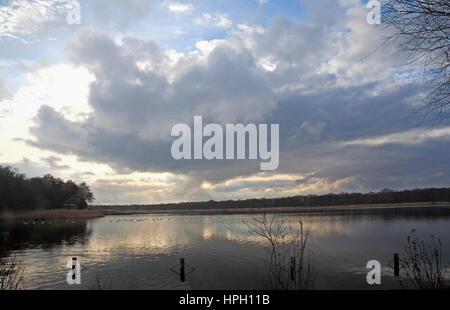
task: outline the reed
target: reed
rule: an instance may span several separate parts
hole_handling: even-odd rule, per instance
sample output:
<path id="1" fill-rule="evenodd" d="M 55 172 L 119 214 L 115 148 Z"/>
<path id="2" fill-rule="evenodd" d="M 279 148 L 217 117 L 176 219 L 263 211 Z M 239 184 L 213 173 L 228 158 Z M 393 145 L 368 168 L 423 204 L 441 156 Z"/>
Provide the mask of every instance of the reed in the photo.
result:
<path id="1" fill-rule="evenodd" d="M 16 255 L 14 255 L 6 258 L 0 259 L 0 290 L 22 290 L 25 284 L 24 273 L 25 268 L 20 258 Z"/>
<path id="2" fill-rule="evenodd" d="M 447 268 L 443 262 L 442 251 L 442 245 L 440 239 L 430 235 L 431 242 L 427 243 L 417 237 L 413 229 L 407 238 L 407 245 L 404 251 L 403 256 L 400 261 L 404 276 L 401 282 L 402 287 L 406 289 L 409 288 L 424 290 L 449 289 L 449 288 L 446 284 L 446 276 Z"/>

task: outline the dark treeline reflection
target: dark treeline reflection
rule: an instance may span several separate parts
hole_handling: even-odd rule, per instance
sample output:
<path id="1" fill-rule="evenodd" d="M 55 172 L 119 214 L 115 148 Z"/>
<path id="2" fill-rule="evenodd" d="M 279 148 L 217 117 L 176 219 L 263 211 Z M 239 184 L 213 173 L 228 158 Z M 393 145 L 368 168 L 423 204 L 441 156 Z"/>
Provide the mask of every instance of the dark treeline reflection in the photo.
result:
<path id="1" fill-rule="evenodd" d="M 53 220 L 44 222 L 38 221 L 24 222 L 0 221 L 1 242 L 0 249 L 0 257 L 5 255 L 12 250 L 19 250 L 38 247 L 44 249 L 50 249 L 56 246 L 63 245 L 72 245 L 76 243 L 86 244 L 91 233 L 86 221 L 79 221 Z"/>

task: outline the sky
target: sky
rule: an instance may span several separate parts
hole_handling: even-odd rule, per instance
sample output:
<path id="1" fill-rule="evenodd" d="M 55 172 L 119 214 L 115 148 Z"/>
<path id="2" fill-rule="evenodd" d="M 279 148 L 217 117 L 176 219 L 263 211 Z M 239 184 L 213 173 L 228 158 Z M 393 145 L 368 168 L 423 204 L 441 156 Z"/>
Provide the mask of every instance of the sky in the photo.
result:
<path id="1" fill-rule="evenodd" d="M 351 0 L 243 0 L 191 1 L 51 0 L 47 1 L 0 0 L 0 164 L 14 166 L 29 177 L 47 174 L 90 184 L 96 198 L 96 204 L 144 204 L 189 201 L 220 200 L 347 192 L 363 192 L 424 187 L 445 187 L 450 185 L 450 127 L 448 122 L 438 122 L 417 112 L 427 89 L 427 80 L 420 63 L 409 63 L 393 44 L 383 44 L 390 27 L 367 24 L 367 1 Z M 201 115 L 205 123 L 280 124 L 280 162 L 277 170 L 260 171 L 259 160 L 207 161 L 176 161 L 171 156 L 171 128 L 178 123 L 192 124 L 195 115 Z M 79 3 L 79 23 L 67 18 L 76 8 Z"/>

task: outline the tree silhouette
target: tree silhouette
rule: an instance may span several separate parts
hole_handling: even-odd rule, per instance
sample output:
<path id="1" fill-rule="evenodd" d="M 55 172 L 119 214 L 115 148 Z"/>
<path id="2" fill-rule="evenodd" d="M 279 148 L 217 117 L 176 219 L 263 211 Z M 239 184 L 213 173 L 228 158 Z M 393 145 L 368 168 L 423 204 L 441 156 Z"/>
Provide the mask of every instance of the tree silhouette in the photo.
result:
<path id="1" fill-rule="evenodd" d="M 7 166 L 0 166 L 0 210 L 9 210 L 13 211 L 39 209 L 54 209 L 58 208 L 81 209 L 87 208 L 88 204 L 94 200 L 94 196 L 88 185 L 84 182 L 78 185 L 71 180 L 65 181 L 48 174 L 40 178 L 38 177 L 27 179 L 24 175 L 19 173 L 17 169 Z"/>
<path id="2" fill-rule="evenodd" d="M 382 23 L 392 26 L 393 34 L 387 37 L 387 41 L 395 41 L 402 52 L 406 53 L 410 63 L 416 62 L 420 62 L 424 65 L 425 75 L 430 87 L 427 95 L 424 100 L 426 112 L 435 112 L 442 119 L 448 118 L 448 112 L 450 100 L 450 54 L 450 1 L 446 0 L 388 0 L 382 7 Z"/>

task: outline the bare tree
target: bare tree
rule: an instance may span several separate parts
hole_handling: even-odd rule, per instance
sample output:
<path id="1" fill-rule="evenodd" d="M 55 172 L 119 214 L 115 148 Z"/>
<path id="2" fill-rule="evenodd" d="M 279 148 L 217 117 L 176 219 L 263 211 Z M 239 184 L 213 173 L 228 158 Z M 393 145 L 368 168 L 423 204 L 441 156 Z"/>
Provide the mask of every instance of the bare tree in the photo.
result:
<path id="1" fill-rule="evenodd" d="M 266 239 L 270 244 L 265 263 L 265 275 L 263 279 L 264 284 L 267 289 L 279 289 L 283 290 L 294 289 L 312 289 L 314 286 L 315 274 L 313 269 L 311 256 L 307 248 L 309 232 L 304 229 L 302 221 L 300 219 L 297 225 L 288 225 L 276 215 L 269 215 L 265 214 L 258 217 L 253 217 L 250 222 L 243 222 L 248 226 L 249 231 Z"/>
<path id="2" fill-rule="evenodd" d="M 448 117 L 447 113 L 450 106 L 450 28 L 450 1 L 446 0 L 385 0 L 387 1 L 382 7 L 382 18 L 383 23 L 393 27 L 393 34 L 387 37 L 387 41 L 395 41 L 402 52 L 406 53 L 410 63 L 420 61 L 424 66 L 424 70 L 425 76 L 429 84 L 430 89 L 424 101 L 426 111 L 437 113 L 440 118 L 444 119 Z"/>

